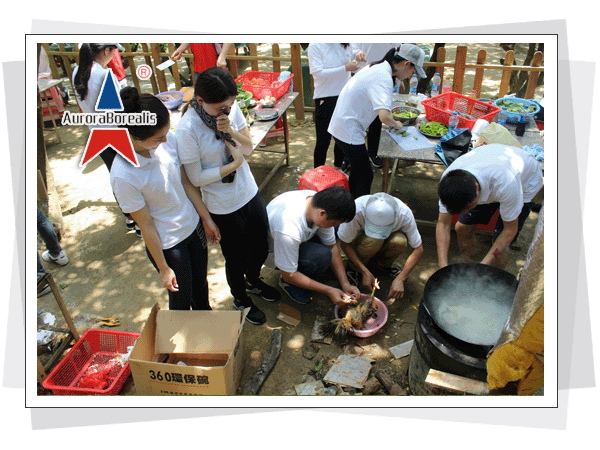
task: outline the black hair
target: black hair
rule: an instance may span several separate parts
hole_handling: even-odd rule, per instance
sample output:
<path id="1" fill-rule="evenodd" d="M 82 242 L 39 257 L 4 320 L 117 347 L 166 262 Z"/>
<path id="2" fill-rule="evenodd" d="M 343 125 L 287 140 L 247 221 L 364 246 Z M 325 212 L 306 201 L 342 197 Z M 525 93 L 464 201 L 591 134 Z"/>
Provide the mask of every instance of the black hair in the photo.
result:
<path id="1" fill-rule="evenodd" d="M 80 48 L 79 53 L 79 60 L 78 69 L 74 79 L 75 89 L 83 101 L 88 94 L 88 83 L 95 58 L 106 48 L 117 48 L 117 46 L 91 43 L 83 43 Z"/>
<path id="2" fill-rule="evenodd" d="M 329 220 L 349 222 L 355 217 L 356 209 L 354 199 L 350 191 L 340 186 L 332 186 L 316 193 L 312 199 L 312 206 L 318 208 L 323 209 L 326 213 Z"/>
<path id="3" fill-rule="evenodd" d="M 202 98 L 204 102 L 211 104 L 223 102 L 229 97 L 237 95 L 237 85 L 232 75 L 224 68 L 216 66 L 205 70 L 198 75 L 194 88 L 194 94 Z"/>
<path id="4" fill-rule="evenodd" d="M 408 61 L 404 58 L 397 55 L 398 50 L 399 52 L 400 47 L 396 47 L 389 50 L 381 60 L 371 63 L 370 66 L 382 63 L 386 61 L 390 64 L 393 72 L 396 64 L 398 64 L 404 61 Z M 392 76 L 395 85 L 396 78 L 395 76 Z M 413 63 L 409 61 L 413 68 L 414 67 Z"/>
<path id="5" fill-rule="evenodd" d="M 238 92 L 237 85 L 232 75 L 224 68 L 216 66 L 205 70 L 198 75 L 194 87 L 194 95 L 201 97 L 203 101 L 209 104 L 220 103 L 232 96 L 237 96 Z M 182 116 L 188 110 L 189 102 L 182 110 Z"/>
<path id="6" fill-rule="evenodd" d="M 144 93 L 140 94 L 135 87 L 127 86 L 120 91 L 120 95 L 124 108 L 123 113 L 141 113 L 145 111 L 155 114 L 156 120 L 156 125 L 136 125 L 126 126 L 131 136 L 139 140 L 144 140 L 154 136 L 157 132 L 168 124 L 170 120 L 170 115 L 168 110 L 163 103 L 163 102 L 153 95 Z"/>
<path id="7" fill-rule="evenodd" d="M 460 169 L 449 171 L 441 180 L 438 186 L 438 194 L 441 202 L 451 214 L 457 214 L 463 211 L 468 205 L 474 201 L 477 196 L 477 188 L 476 179 L 470 172 Z"/>

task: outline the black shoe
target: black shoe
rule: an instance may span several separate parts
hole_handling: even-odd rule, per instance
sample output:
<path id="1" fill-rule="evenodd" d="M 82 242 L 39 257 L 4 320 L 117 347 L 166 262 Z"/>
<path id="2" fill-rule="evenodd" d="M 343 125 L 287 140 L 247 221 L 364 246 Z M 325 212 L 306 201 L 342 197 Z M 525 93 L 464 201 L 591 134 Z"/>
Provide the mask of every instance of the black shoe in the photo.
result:
<path id="1" fill-rule="evenodd" d="M 266 301 L 273 302 L 280 300 L 281 296 L 280 292 L 276 289 L 264 283 L 260 277 L 257 281 L 250 285 L 246 279 L 246 292 L 254 294 L 259 295 Z"/>
<path id="2" fill-rule="evenodd" d="M 377 168 L 381 168 L 383 163 L 382 162 L 382 161 L 377 155 L 373 156 L 369 155 L 370 160 L 373 167 Z"/>
<path id="3" fill-rule="evenodd" d="M 341 171 L 345 173 L 349 172 L 351 167 L 349 162 L 348 160 L 344 160 L 341 166 Z"/>
<path id="4" fill-rule="evenodd" d="M 251 323 L 255 325 L 260 325 L 266 322 L 266 317 L 264 313 L 250 301 L 250 305 L 246 305 L 234 297 L 233 305 L 235 309 L 239 311 L 243 311 L 247 308 L 249 308 L 249 312 L 246 316 L 246 320 Z"/>

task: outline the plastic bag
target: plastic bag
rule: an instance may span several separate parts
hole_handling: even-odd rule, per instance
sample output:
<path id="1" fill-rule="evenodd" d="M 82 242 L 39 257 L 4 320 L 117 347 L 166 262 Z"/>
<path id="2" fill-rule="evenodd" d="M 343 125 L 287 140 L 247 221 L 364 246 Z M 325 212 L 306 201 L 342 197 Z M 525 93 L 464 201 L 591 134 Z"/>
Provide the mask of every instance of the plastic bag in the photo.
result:
<path id="1" fill-rule="evenodd" d="M 491 123 L 485 128 L 480 132 L 480 138 L 477 144 L 482 145 L 483 143 L 490 144 L 501 144 L 513 146 L 520 148 L 522 148 L 521 144 L 518 141 L 513 135 L 511 135 L 507 128 L 494 122 Z"/>
<path id="2" fill-rule="evenodd" d="M 465 129 L 457 129 L 451 130 L 445 135 L 441 137 L 440 141 L 435 148 L 435 154 L 447 167 L 457 158 L 470 150 L 472 135 L 469 129 L 463 128 Z"/>

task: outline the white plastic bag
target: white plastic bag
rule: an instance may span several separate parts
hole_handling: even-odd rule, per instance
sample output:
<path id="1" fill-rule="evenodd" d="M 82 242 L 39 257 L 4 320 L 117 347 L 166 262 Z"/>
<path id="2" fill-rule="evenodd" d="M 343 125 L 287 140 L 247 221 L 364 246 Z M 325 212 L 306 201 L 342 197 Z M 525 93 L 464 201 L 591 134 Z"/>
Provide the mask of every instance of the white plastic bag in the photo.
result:
<path id="1" fill-rule="evenodd" d="M 494 122 L 492 122 L 480 132 L 480 139 L 478 140 L 478 144 L 481 145 L 485 143 L 488 144 L 503 144 L 517 147 L 522 148 L 521 144 L 517 140 L 505 127 Z"/>

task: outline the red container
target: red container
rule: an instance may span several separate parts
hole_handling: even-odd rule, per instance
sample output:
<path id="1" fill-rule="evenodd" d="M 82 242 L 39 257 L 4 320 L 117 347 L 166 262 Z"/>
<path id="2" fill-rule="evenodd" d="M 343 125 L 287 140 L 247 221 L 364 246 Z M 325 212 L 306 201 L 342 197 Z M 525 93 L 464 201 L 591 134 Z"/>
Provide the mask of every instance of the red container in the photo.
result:
<path id="1" fill-rule="evenodd" d="M 459 116 L 459 128 L 467 128 L 472 129 L 475 123 L 478 119 L 482 119 L 491 123 L 496 114 L 501 110 L 498 107 L 454 92 L 449 92 L 422 101 L 421 103 L 425 109 L 427 120 L 443 123 L 448 127 L 448 120 L 453 111 L 467 114 L 475 118 L 472 120 Z"/>
<path id="2" fill-rule="evenodd" d="M 488 231 L 492 232 L 495 230 L 496 224 L 499 218 L 499 210 L 496 210 L 496 211 L 493 215 L 490 220 L 487 224 L 478 224 L 475 229 Z M 460 215 L 461 214 L 456 214 L 452 216 L 452 224 L 454 225 L 458 222 Z"/>
<path id="3" fill-rule="evenodd" d="M 249 71 L 236 78 L 236 83 L 241 83 L 243 89 L 252 93 L 254 98 L 260 100 L 266 97 L 267 95 L 278 99 L 288 91 L 293 78 L 293 74 L 286 80 L 282 82 L 278 82 L 279 73 L 254 71 Z"/>
<path id="4" fill-rule="evenodd" d="M 122 331 L 94 329 L 90 329 L 84 333 L 70 351 L 45 379 L 41 385 L 46 389 L 51 390 L 57 395 L 117 395 L 131 372 L 128 361 L 123 367 L 112 362 L 118 354 L 126 354 L 128 346 L 134 345 L 135 341 L 140 334 Z M 108 386 L 104 389 L 79 387 L 80 382 L 88 375 L 94 372 L 97 367 L 99 371 L 110 367 L 108 374 Z"/>
<path id="5" fill-rule="evenodd" d="M 330 166 L 323 165 L 304 173 L 300 178 L 299 189 L 313 190 L 318 192 L 335 185 L 343 187 L 349 190 L 348 178 L 341 172 Z"/>

